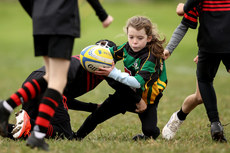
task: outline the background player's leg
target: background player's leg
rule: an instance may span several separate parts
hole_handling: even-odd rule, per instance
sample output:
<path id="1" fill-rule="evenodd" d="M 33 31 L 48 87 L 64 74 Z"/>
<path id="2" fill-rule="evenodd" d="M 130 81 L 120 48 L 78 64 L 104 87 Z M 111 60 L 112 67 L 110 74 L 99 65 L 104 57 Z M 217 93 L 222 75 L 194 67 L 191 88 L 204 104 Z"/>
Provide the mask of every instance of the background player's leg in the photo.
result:
<path id="1" fill-rule="evenodd" d="M 124 108 L 121 103 L 122 103 L 120 99 L 117 97 L 119 97 L 115 91 L 115 94 L 109 96 L 100 106 L 100 107 L 93 112 L 89 115 L 81 126 L 76 133 L 76 137 L 74 137 L 78 140 L 80 140 L 84 138 L 91 132 L 95 129 L 97 125 L 116 115 L 120 113 L 124 113 L 125 112 Z"/>

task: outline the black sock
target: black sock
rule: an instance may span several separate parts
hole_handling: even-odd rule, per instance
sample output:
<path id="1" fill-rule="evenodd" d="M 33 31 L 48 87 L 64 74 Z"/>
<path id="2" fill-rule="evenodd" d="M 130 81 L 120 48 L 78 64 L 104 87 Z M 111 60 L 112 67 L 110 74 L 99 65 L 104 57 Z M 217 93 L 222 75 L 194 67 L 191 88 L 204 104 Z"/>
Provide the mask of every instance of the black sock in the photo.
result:
<path id="1" fill-rule="evenodd" d="M 189 113 L 185 113 L 182 111 L 182 107 L 179 112 L 177 114 L 178 118 L 183 121 L 185 120 L 188 114 Z"/>

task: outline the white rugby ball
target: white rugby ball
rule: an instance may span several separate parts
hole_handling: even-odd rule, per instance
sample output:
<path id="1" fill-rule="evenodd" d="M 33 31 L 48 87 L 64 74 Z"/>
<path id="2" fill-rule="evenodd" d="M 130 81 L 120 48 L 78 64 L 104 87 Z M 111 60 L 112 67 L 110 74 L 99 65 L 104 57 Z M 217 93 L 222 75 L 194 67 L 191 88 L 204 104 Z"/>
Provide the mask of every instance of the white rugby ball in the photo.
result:
<path id="1" fill-rule="evenodd" d="M 98 70 L 99 67 L 110 67 L 112 66 L 113 58 L 112 54 L 110 53 L 109 49 L 103 47 L 98 45 L 92 45 L 83 49 L 80 54 L 80 60 L 81 64 L 84 68 L 90 72 L 94 72 L 94 71 Z"/>

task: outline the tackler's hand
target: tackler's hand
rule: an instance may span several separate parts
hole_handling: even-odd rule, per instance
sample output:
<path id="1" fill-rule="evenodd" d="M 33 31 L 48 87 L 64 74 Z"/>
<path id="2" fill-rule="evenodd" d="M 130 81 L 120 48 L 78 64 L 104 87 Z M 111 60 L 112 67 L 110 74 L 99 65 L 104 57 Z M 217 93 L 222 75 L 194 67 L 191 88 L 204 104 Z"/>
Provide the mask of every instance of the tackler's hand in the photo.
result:
<path id="1" fill-rule="evenodd" d="M 147 108 L 147 105 L 143 99 L 141 99 L 139 103 L 136 103 L 137 110 L 136 108 L 135 112 L 139 113 L 143 113 Z"/>

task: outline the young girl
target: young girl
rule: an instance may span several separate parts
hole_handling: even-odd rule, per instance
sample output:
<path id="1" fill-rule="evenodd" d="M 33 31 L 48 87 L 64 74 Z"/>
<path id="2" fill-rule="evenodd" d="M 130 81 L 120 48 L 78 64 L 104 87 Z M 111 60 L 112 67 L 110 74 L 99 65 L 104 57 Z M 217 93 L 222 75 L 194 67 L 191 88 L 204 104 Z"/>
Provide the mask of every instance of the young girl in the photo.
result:
<path id="1" fill-rule="evenodd" d="M 141 139 L 151 138 L 155 139 L 159 136 L 160 132 L 159 128 L 157 126 L 157 106 L 160 99 L 162 95 L 162 91 L 165 89 L 167 81 L 165 66 L 163 59 L 162 61 L 164 49 L 162 45 L 166 40 L 160 40 L 160 37 L 156 30 L 156 29 L 148 18 L 140 16 L 134 16 L 128 20 L 127 24 L 125 29 L 128 36 L 128 41 L 122 45 L 117 47 L 109 48 L 113 56 L 114 56 L 115 62 L 123 59 L 124 64 L 126 72 L 122 72 L 114 67 L 114 65 L 110 68 L 100 68 L 100 71 L 94 72 L 98 75 L 104 75 L 117 81 L 122 82 L 124 88 L 124 84 L 129 86 L 135 90 L 134 97 L 138 95 L 142 98 L 140 102 L 144 101 L 147 105 L 147 109 L 142 113 L 138 113 L 140 119 L 142 124 L 142 128 L 143 134 L 138 135 L 133 138 L 134 140 Z M 129 91 L 128 89 L 124 92 L 119 92 L 119 88 L 115 88 L 116 92 L 108 97 L 101 105 L 101 106 L 88 117 L 80 128 L 76 133 L 76 139 L 82 139 L 95 129 L 98 124 L 120 113 L 124 113 L 127 111 L 135 112 L 136 107 L 135 103 L 138 103 L 137 99 L 130 95 L 130 91 L 126 97 L 126 93 Z"/>

